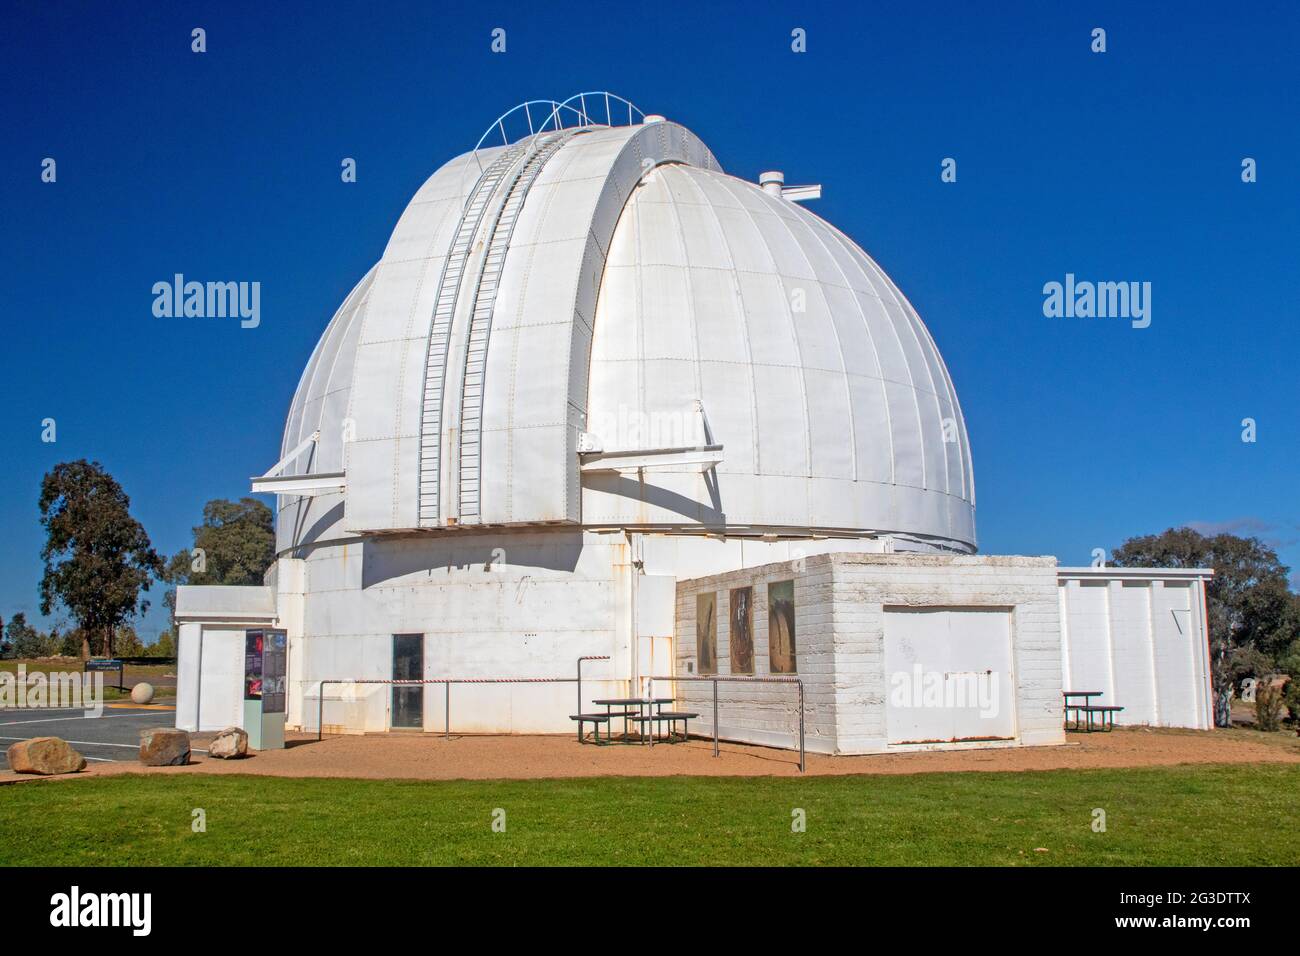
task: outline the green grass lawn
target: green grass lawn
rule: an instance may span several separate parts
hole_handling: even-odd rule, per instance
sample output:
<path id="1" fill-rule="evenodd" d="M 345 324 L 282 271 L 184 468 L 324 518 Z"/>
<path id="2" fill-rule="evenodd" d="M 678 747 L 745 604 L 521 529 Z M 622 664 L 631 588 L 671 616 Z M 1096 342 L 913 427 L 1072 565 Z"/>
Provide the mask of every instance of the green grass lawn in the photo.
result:
<path id="1" fill-rule="evenodd" d="M 1293 864 L 1300 856 L 1300 829 L 1294 825 L 1294 795 L 1300 791 L 1300 766 L 1254 765 L 1120 770 L 853 776 L 810 778 L 610 778 L 567 780 L 418 782 L 305 779 L 203 775 L 132 776 L 0 787 L 0 865 L 362 865 L 517 864 L 1164 865 Z M 806 810 L 807 832 L 791 832 L 792 809 Z M 206 810 L 206 833 L 191 832 L 192 809 Z M 1093 808 L 1106 810 L 1106 833 L 1092 831 Z M 493 809 L 506 810 L 506 832 L 492 832 Z"/>

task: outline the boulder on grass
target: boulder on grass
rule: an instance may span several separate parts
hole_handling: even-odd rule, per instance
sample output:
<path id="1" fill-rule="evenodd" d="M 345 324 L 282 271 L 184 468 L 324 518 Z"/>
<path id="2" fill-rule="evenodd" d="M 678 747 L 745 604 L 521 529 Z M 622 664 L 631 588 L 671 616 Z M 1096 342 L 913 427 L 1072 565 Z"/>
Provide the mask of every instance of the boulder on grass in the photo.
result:
<path id="1" fill-rule="evenodd" d="M 6 752 L 10 769 L 19 773 L 46 775 L 55 775 L 79 772 L 86 767 L 86 759 L 65 741 L 56 737 L 38 737 L 13 744 Z"/>
<path id="2" fill-rule="evenodd" d="M 208 747 L 208 756 L 221 759 L 232 759 L 246 757 L 248 750 L 248 735 L 244 730 L 238 727 L 228 727 L 218 732 Z"/>
<path id="3" fill-rule="evenodd" d="M 189 734 L 185 731 L 169 728 L 156 728 L 142 731 L 139 755 L 140 762 L 146 766 L 172 766 L 185 765 L 189 763 L 191 747 Z"/>

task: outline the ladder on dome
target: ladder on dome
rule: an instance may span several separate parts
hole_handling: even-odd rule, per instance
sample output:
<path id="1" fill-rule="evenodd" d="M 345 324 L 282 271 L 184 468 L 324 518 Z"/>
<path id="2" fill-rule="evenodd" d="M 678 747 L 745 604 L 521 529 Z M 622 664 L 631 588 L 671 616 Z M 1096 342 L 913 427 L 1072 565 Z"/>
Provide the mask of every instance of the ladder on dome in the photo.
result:
<path id="1" fill-rule="evenodd" d="M 489 246 L 478 281 L 468 337 L 461 413 L 460 495 L 460 520 L 477 518 L 480 513 L 480 470 L 482 417 L 486 360 L 496 295 L 513 232 L 528 192 L 548 160 L 577 131 L 567 131 L 553 135 L 538 147 L 521 165 L 509 184 L 506 198 L 493 225 Z"/>
<path id="2" fill-rule="evenodd" d="M 437 524 L 439 484 L 441 410 L 451 325 L 457 306 L 459 287 L 474 239 L 488 202 L 509 170 L 529 146 L 526 141 L 505 149 L 479 177 L 466 203 L 440 279 L 427 353 L 421 425 L 420 454 L 419 520 L 422 525 Z"/>

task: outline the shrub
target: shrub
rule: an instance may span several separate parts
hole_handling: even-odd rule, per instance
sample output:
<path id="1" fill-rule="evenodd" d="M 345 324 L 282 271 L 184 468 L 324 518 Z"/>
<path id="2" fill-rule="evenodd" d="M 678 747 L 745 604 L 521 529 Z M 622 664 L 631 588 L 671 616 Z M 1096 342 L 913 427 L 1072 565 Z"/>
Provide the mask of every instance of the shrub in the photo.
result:
<path id="1" fill-rule="evenodd" d="M 1283 706 L 1283 691 L 1272 678 L 1262 678 L 1257 685 L 1255 702 L 1256 726 L 1259 731 L 1274 732 L 1280 728 Z"/>
<path id="2" fill-rule="evenodd" d="M 1293 677 L 1286 685 L 1284 693 L 1284 700 L 1290 715 L 1291 726 L 1300 737 L 1300 681 Z"/>
<path id="3" fill-rule="evenodd" d="M 5 628 L 5 638 L 12 647 L 11 654 L 16 659 L 35 659 L 51 656 L 57 648 L 57 644 L 52 641 L 49 634 L 38 630 L 27 623 L 23 612 L 18 612 L 8 623 Z"/>

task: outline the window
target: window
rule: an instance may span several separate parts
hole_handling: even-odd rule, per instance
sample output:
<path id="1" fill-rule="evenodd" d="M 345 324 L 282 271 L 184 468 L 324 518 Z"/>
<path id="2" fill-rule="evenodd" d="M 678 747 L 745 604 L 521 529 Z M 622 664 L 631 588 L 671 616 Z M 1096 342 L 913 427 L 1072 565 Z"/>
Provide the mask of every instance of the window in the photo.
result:
<path id="1" fill-rule="evenodd" d="M 753 595 L 753 587 L 743 587 L 730 590 L 729 642 L 730 658 L 730 669 L 732 674 L 743 675 L 753 674 L 752 601 Z"/>
<path id="2" fill-rule="evenodd" d="M 697 634 L 697 651 L 698 673 L 704 675 L 712 675 L 717 673 L 716 645 L 717 635 L 716 608 L 716 592 L 697 594 L 696 628 Z"/>
<path id="3" fill-rule="evenodd" d="M 422 729 L 423 721 L 424 685 L 391 685 L 391 715 L 390 724 L 391 728 Z M 393 680 L 423 680 L 423 634 L 394 634 L 393 639 Z"/>
<path id="4" fill-rule="evenodd" d="M 769 672 L 773 674 L 797 674 L 796 659 L 794 590 L 792 580 L 768 583 L 768 626 Z"/>

